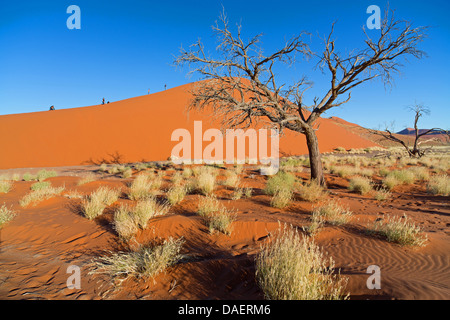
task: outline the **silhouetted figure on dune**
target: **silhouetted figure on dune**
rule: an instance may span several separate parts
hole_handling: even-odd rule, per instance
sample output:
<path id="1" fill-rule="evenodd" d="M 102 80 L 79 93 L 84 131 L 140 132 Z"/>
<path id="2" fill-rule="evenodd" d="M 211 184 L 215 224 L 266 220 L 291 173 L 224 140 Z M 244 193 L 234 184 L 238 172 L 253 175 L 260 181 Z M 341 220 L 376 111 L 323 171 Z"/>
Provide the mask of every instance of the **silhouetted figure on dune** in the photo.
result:
<path id="1" fill-rule="evenodd" d="M 105 102 L 105 98 L 102 99 L 102 103 L 104 106 Z"/>
<path id="2" fill-rule="evenodd" d="M 49 110 L 51 111 L 55 110 L 55 107 L 52 105 Z"/>

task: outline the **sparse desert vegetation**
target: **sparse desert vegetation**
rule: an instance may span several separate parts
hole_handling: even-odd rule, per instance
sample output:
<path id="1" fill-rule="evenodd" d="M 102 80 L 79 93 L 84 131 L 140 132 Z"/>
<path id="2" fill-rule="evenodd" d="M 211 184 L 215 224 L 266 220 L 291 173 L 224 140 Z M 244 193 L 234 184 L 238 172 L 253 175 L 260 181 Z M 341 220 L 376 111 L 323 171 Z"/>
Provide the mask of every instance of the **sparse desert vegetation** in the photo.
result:
<path id="1" fill-rule="evenodd" d="M 336 300 L 346 298 L 345 290 L 346 280 L 334 273 L 334 261 L 330 258 L 328 261 L 319 247 L 309 238 L 300 234 L 294 229 L 286 226 L 274 237 L 273 241 L 264 244 L 256 261 L 256 276 L 266 299 L 273 300 Z"/>
<path id="2" fill-rule="evenodd" d="M 9 222 L 15 217 L 16 213 L 5 205 L 4 203 L 1 207 L 0 205 L 0 230 Z"/>
<path id="3" fill-rule="evenodd" d="M 379 234 L 387 239 L 387 241 L 397 243 L 401 245 L 408 246 L 424 246 L 427 240 L 427 237 L 420 228 L 415 225 L 410 219 L 405 216 L 400 217 L 391 217 L 387 218 L 386 221 L 381 220 L 375 223 L 372 228 L 369 229 L 369 232 Z"/>
<path id="4" fill-rule="evenodd" d="M 12 181 L 8 180 L 0 180 L 0 193 L 7 193 L 12 189 L 13 183 Z"/>
<path id="5" fill-rule="evenodd" d="M 26 207 L 30 205 L 31 204 L 35 205 L 40 202 L 51 198 L 62 193 L 65 188 L 64 186 L 58 187 L 53 187 L 49 184 L 45 184 L 43 187 L 39 188 L 36 190 L 29 193 L 22 198 L 19 202 L 22 207 Z"/>
<path id="6" fill-rule="evenodd" d="M 85 199 L 83 201 L 81 205 L 81 209 L 86 218 L 90 219 L 90 220 L 94 219 L 102 214 L 104 209 L 108 206 L 112 204 L 117 201 L 122 191 L 118 189 L 113 189 L 106 187 L 100 187 Z"/>
<path id="7" fill-rule="evenodd" d="M 106 274 L 113 278 L 119 278 L 126 279 L 130 277 L 141 278 L 152 278 L 169 267 L 177 263 L 182 257 L 180 253 L 184 242 L 182 238 L 178 239 L 169 238 L 159 245 L 149 246 L 142 245 L 136 251 L 113 253 L 109 256 L 100 257 L 92 262 L 91 274 Z"/>

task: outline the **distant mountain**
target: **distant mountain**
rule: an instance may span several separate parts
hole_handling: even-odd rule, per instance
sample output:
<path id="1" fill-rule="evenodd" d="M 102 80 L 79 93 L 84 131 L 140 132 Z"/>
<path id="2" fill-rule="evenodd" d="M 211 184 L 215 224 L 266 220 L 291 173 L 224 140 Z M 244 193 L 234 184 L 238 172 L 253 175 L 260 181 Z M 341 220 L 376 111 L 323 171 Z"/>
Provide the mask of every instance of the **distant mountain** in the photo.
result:
<path id="1" fill-rule="evenodd" d="M 411 128 L 407 128 L 401 131 L 397 132 L 397 134 L 406 135 L 415 135 L 415 129 Z M 430 129 L 419 129 L 419 134 L 420 134 Z M 437 135 L 441 134 L 441 132 L 433 132 L 428 135 Z"/>

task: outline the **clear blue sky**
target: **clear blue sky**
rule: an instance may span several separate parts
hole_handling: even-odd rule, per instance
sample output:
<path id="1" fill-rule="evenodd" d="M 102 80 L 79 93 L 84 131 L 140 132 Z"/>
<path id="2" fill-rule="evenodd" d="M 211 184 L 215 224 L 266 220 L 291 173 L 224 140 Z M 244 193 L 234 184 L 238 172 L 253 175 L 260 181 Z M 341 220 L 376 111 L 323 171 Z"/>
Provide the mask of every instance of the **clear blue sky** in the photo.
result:
<path id="1" fill-rule="evenodd" d="M 252 0 L 156 1 L 120 1 L 70 0 L 0 1 L 0 114 L 20 113 L 47 110 L 51 104 L 60 109 L 99 104 L 104 96 L 110 102 L 146 94 L 149 88 L 152 93 L 164 90 L 164 83 L 170 88 L 197 80 L 185 77 L 187 70 L 178 70 L 172 66 L 173 56 L 178 54 L 180 46 L 188 46 L 200 37 L 211 51 L 216 45 L 211 28 L 224 6 L 231 23 L 242 22 L 244 36 L 250 37 L 259 33 L 264 33 L 263 46 L 268 53 L 283 44 L 285 40 L 304 30 L 312 33 L 312 49 L 320 50 L 320 40 L 317 35 L 326 36 L 333 21 L 337 21 L 336 30 L 337 46 L 342 51 L 360 47 L 364 38 L 361 28 L 369 16 L 366 12 L 368 6 L 374 4 L 384 8 L 388 2 L 371 0 L 279 1 Z M 354 89 L 351 102 L 325 115 L 338 116 L 366 127 L 375 128 L 386 122 L 395 121 L 397 131 L 412 125 L 412 114 L 406 111 L 406 106 L 418 101 L 430 107 L 431 115 L 424 117 L 420 125 L 424 128 L 435 126 L 450 128 L 450 66 L 449 62 L 450 42 L 450 0 L 411 1 L 390 0 L 390 4 L 399 17 L 413 21 L 415 26 L 424 25 L 433 26 L 421 47 L 430 56 L 422 60 L 411 60 L 402 70 L 402 75 L 395 77 L 395 86 L 387 91 L 379 80 Z M 329 87 L 329 76 L 313 70 L 312 65 L 303 63 L 294 68 L 280 70 L 279 78 L 288 83 L 306 75 L 316 83 L 310 95 L 321 95 Z M 73 4 L 81 8 L 81 30 L 70 30 L 66 27 L 67 7 Z"/>

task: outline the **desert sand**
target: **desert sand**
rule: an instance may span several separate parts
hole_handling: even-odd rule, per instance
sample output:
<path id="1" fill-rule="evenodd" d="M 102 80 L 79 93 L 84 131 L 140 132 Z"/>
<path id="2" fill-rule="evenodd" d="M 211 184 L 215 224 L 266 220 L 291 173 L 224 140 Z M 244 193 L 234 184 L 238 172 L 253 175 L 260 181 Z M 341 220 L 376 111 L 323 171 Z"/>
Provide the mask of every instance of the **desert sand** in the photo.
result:
<path id="1" fill-rule="evenodd" d="M 99 165 L 91 164 L 116 153 L 122 155 L 122 163 L 164 160 L 171 154 L 170 134 L 176 128 L 189 128 L 194 120 L 207 120 L 204 115 L 194 114 L 186 115 L 184 108 L 189 99 L 188 85 L 162 92 L 98 106 L 4 116 L 0 116 L 0 175 L 36 173 L 41 166 L 56 171 L 58 176 L 45 179 L 56 187 L 65 186 L 62 194 L 24 208 L 18 203 L 29 191 L 34 181 L 14 181 L 11 191 L 0 194 L 0 203 L 15 211 L 16 216 L 0 230 L 0 299 L 263 299 L 264 295 L 255 279 L 255 257 L 268 237 L 285 222 L 301 230 L 310 224 L 311 210 L 318 204 L 296 199 L 288 208 L 278 209 L 270 205 L 271 197 L 263 192 L 268 177 L 258 174 L 257 167 L 246 165 L 241 176 L 243 185 L 253 188 L 253 195 L 247 199 L 231 200 L 233 189 L 219 184 L 214 193 L 223 205 L 237 211 L 237 220 L 232 223 L 232 234 L 211 233 L 196 213 L 199 194 L 194 192 L 172 207 L 166 215 L 151 219 L 145 229 L 139 231 L 131 243 L 123 242 L 112 227 L 113 214 L 120 204 L 135 204 L 125 196 L 130 184 L 136 177 L 138 170 L 132 170 L 132 176 L 127 178 L 101 171 Z M 313 238 L 334 261 L 337 269 L 349 280 L 346 289 L 352 299 L 450 299 L 450 209 L 448 196 L 427 193 L 426 183 L 420 181 L 394 187 L 391 198 L 385 201 L 376 201 L 372 194 L 362 195 L 348 190 L 349 180 L 327 171 L 325 176 L 330 191 L 329 198 L 339 200 L 354 213 L 350 223 L 340 226 L 327 225 Z M 130 279 L 118 285 L 108 275 L 90 275 L 89 263 L 97 257 L 128 250 L 135 245 L 169 237 L 182 238 L 186 241 L 181 252 L 190 258 L 169 268 L 152 279 Z M 428 235 L 427 245 L 423 247 L 405 247 L 367 233 L 367 225 L 388 216 L 400 216 L 405 213 Z M 361 148 L 377 145 L 347 127 L 361 128 L 340 119 L 321 119 L 318 134 L 322 153 L 338 147 Z M 79 208 L 81 200 L 101 186 L 117 187 L 123 189 L 119 200 L 107 207 L 102 215 L 91 221 L 85 218 Z M 288 155 L 306 153 L 306 143 L 297 135 L 288 132 L 281 140 L 281 151 Z M 172 184 L 171 177 L 184 167 L 168 165 L 146 169 L 162 173 L 163 183 L 158 197 L 163 200 Z M 382 274 L 381 290 L 369 290 L 366 285 L 368 265 L 380 265 Z M 69 276 L 66 269 L 71 265 L 81 266 L 81 289 L 69 289 L 66 282 Z M 308 167 L 294 173 L 300 182 L 309 180 Z M 78 186 L 79 180 L 89 172 L 95 176 L 94 181 Z M 375 184 L 380 184 L 382 179 L 376 167 L 371 178 Z M 220 180 L 225 174 L 225 169 L 220 169 Z M 397 160 L 391 171 L 401 165 Z"/>
<path id="2" fill-rule="evenodd" d="M 186 109 L 190 99 L 189 91 L 192 85 L 185 85 L 161 92 L 96 106 L 21 114 L 0 116 L 0 148 L 4 156 L 0 157 L 0 169 L 73 166 L 111 161 L 114 155 L 120 155 L 122 162 L 154 161 L 165 160 L 171 155 L 171 150 L 178 142 L 171 142 L 171 134 L 175 129 L 185 128 L 193 132 L 193 121 L 203 121 L 203 130 L 210 128 L 220 128 L 220 123 L 207 115 L 194 112 L 187 114 Z M 377 144 L 352 132 L 344 127 L 337 125 L 336 120 L 320 119 L 318 134 L 319 143 L 322 152 L 332 151 L 335 147 L 358 148 L 376 146 Z M 280 151 L 282 155 L 299 155 L 307 153 L 307 146 L 303 135 L 287 131 L 280 141 Z"/>

